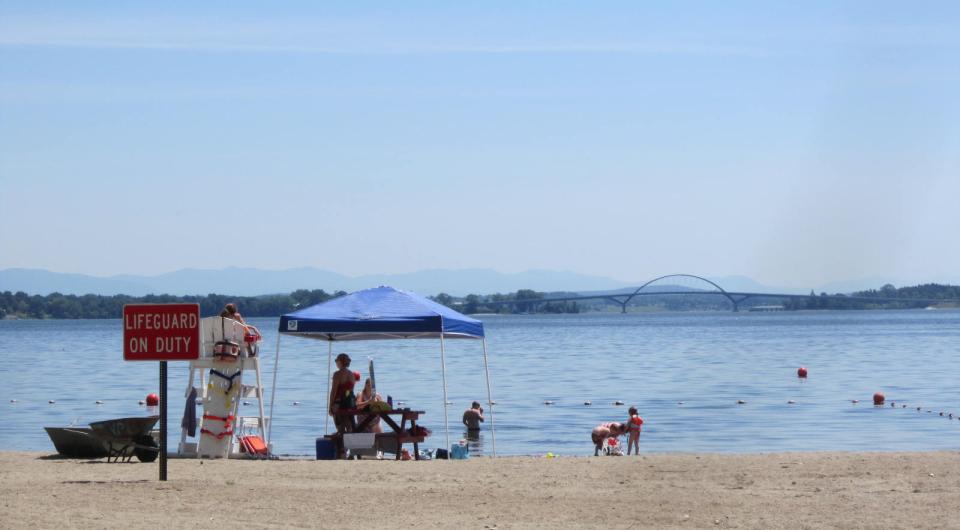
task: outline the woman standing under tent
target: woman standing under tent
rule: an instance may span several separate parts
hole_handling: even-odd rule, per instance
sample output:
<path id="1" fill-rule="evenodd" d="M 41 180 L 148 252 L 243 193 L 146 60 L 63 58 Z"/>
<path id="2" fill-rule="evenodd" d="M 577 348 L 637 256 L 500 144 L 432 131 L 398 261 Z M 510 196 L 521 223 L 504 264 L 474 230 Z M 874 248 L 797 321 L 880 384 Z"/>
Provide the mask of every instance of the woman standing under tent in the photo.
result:
<path id="1" fill-rule="evenodd" d="M 351 359 L 346 353 L 340 353 L 335 360 L 337 370 L 332 376 L 328 413 L 333 417 L 338 433 L 352 432 L 355 425 L 355 420 L 353 416 L 344 416 L 337 413 L 342 409 L 354 409 L 356 405 L 356 398 L 353 391 L 356 380 L 355 373 L 349 370 Z"/>

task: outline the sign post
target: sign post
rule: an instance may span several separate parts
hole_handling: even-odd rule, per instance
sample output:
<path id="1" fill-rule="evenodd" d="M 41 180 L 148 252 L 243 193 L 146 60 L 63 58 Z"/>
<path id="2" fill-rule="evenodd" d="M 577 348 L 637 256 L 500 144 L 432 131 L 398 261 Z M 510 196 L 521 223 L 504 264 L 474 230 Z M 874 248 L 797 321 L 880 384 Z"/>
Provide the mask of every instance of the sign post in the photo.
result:
<path id="1" fill-rule="evenodd" d="M 159 394 L 160 416 L 160 449 L 159 472 L 159 481 L 167 481 L 167 361 L 159 361 L 159 373 L 160 383 Z"/>
<path id="2" fill-rule="evenodd" d="M 125 361 L 159 361 L 159 384 L 160 428 L 159 481 L 167 481 L 167 360 L 195 360 L 200 358 L 200 317 L 199 304 L 126 304 L 123 309 L 123 357 Z"/>

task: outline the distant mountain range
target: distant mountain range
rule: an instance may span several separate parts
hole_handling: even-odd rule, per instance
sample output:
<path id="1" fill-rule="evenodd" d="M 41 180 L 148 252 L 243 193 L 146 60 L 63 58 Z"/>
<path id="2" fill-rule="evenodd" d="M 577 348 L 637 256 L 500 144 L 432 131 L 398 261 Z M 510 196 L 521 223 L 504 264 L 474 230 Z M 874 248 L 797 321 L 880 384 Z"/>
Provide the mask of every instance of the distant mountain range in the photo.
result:
<path id="1" fill-rule="evenodd" d="M 65 294 L 98 294 L 103 295 L 124 294 L 138 296 L 149 294 L 202 295 L 213 293 L 242 296 L 251 296 L 291 292 L 298 289 L 323 289 L 329 292 L 343 290 L 348 292 L 380 285 L 389 285 L 428 295 L 444 292 L 453 295 L 505 293 L 525 289 L 547 292 L 559 291 L 574 292 L 609 291 L 640 286 L 642 282 L 628 283 L 608 278 L 563 271 L 533 270 L 516 273 L 503 273 L 488 269 L 438 269 L 399 274 L 383 274 L 352 277 L 311 267 L 276 270 L 231 267 L 218 270 L 184 269 L 154 276 L 122 275 L 102 277 L 81 274 L 61 273 L 38 269 L 15 268 L 0 270 L 0 291 L 21 291 L 31 294 L 46 295 L 56 291 Z M 727 291 L 807 294 L 811 289 L 783 288 L 765 286 L 745 276 L 709 277 Z M 818 293 L 822 291 L 833 293 L 878 288 L 887 282 L 880 278 L 860 281 L 837 283 L 812 289 Z"/>
<path id="2" fill-rule="evenodd" d="M 0 270 L 0 291 L 19 291 L 43 295 L 55 292 L 66 294 L 136 295 L 157 294 L 188 295 L 215 293 L 242 296 L 288 293 L 298 289 L 323 289 L 329 292 L 343 290 L 348 292 L 380 285 L 389 285 L 428 295 L 444 292 L 457 296 L 473 293 L 482 294 L 530 289 L 541 291 L 572 290 L 608 290 L 630 286 L 612 279 L 569 272 L 542 270 L 533 270 L 516 273 L 503 273 L 488 269 L 429 270 L 400 274 L 367 275 L 354 277 L 314 268 L 298 268 L 282 270 L 267 270 L 231 267 L 219 270 L 185 269 L 153 276 L 120 275 L 103 277 L 18 268 Z"/>

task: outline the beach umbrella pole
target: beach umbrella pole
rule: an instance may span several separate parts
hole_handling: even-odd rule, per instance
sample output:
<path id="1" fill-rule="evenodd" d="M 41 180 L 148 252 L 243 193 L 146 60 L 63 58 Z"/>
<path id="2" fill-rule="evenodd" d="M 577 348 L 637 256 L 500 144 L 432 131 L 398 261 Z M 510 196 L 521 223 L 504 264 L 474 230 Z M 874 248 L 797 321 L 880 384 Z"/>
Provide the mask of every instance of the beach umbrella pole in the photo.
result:
<path id="1" fill-rule="evenodd" d="M 332 362 L 333 340 L 328 340 L 328 374 L 326 386 L 326 397 L 327 409 L 325 412 L 325 423 L 324 430 L 325 434 L 329 433 L 328 427 L 330 415 L 329 411 L 331 406 L 330 399 L 330 389 L 332 374 Z"/>
<path id="2" fill-rule="evenodd" d="M 442 320 L 441 323 L 440 342 L 443 391 L 444 409 L 444 419 L 446 442 L 446 449 L 450 450 L 451 447 L 449 435 L 447 388 L 445 370 L 445 351 L 443 327 Z"/>
<path id="3" fill-rule="evenodd" d="M 494 406 L 492 398 L 488 361 L 486 342 L 485 337 L 482 340 L 484 366 L 488 398 L 488 403 L 490 414 L 491 437 L 492 441 L 492 452 L 494 457 L 496 457 L 495 423 L 494 420 Z"/>
<path id="4" fill-rule="evenodd" d="M 270 412 L 267 429 L 267 449 L 272 451 L 271 444 L 272 428 L 274 416 L 274 406 L 277 387 L 277 382 L 278 366 L 280 351 L 280 341 L 282 334 L 278 333 L 276 348 L 275 359 L 271 392 Z"/>

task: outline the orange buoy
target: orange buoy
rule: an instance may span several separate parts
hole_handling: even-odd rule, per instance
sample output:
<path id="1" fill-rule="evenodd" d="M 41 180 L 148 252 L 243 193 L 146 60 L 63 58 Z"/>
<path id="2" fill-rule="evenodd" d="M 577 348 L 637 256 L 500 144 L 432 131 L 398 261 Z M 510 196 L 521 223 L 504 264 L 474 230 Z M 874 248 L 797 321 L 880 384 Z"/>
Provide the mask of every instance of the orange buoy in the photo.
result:
<path id="1" fill-rule="evenodd" d="M 797 376 L 800 378 L 807 378 L 808 372 L 806 367 L 800 366 L 797 371 Z"/>
<path id="2" fill-rule="evenodd" d="M 873 401 L 874 405 L 883 405 L 885 401 L 885 397 L 883 393 L 882 392 L 878 392 L 873 395 Z"/>
<path id="3" fill-rule="evenodd" d="M 151 393 L 146 396 L 146 402 L 147 406 L 155 406 L 159 405 L 159 398 L 156 393 Z"/>

